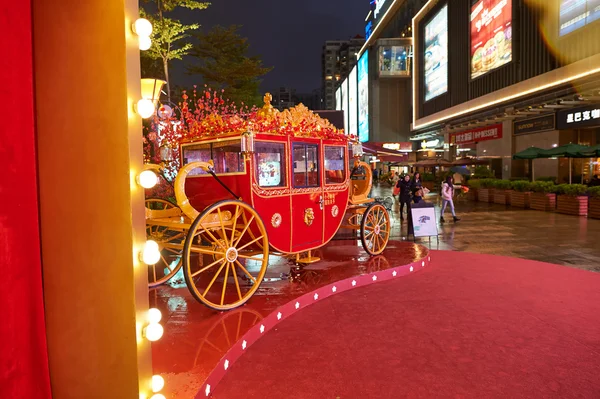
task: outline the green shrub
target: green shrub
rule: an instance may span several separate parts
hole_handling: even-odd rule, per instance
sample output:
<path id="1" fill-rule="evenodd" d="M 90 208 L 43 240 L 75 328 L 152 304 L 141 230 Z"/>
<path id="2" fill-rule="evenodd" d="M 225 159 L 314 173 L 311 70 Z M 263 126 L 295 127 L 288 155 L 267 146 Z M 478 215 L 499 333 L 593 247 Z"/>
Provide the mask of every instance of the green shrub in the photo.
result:
<path id="1" fill-rule="evenodd" d="M 555 193 L 556 191 L 556 187 L 553 182 L 547 181 L 536 181 L 532 183 L 531 184 L 531 189 L 533 192 L 540 193 Z"/>
<path id="2" fill-rule="evenodd" d="M 587 193 L 588 189 L 589 188 L 585 185 L 579 184 L 561 184 L 556 187 L 557 189 L 557 193 L 562 195 L 573 196 L 585 195 Z"/>
<path id="3" fill-rule="evenodd" d="M 528 178 L 526 177 L 510 177 L 509 180 L 512 181 L 524 181 L 524 180 L 528 181 Z"/>
<path id="4" fill-rule="evenodd" d="M 531 182 L 530 182 L 526 180 L 519 180 L 511 182 L 511 188 L 516 191 L 521 192 L 526 192 L 531 191 Z"/>
<path id="5" fill-rule="evenodd" d="M 468 187 L 475 189 L 477 189 L 481 187 L 481 181 L 478 179 L 472 179 L 468 181 Z"/>
<path id="6" fill-rule="evenodd" d="M 495 189 L 502 190 L 510 190 L 511 188 L 511 182 L 507 180 L 498 179 L 494 181 L 493 185 Z"/>
<path id="7" fill-rule="evenodd" d="M 493 178 L 494 176 L 493 172 L 487 167 L 485 166 L 477 166 L 474 171 L 473 177 L 478 179 Z"/>
<path id="8" fill-rule="evenodd" d="M 480 179 L 480 187 L 486 189 L 494 188 L 495 187 L 495 183 L 497 179 L 493 179 L 487 178 L 485 179 Z"/>
<path id="9" fill-rule="evenodd" d="M 538 181 L 549 182 L 556 183 L 557 178 L 555 177 L 549 176 L 551 177 L 536 177 L 535 180 Z"/>
<path id="10" fill-rule="evenodd" d="M 597 187 L 590 187 L 588 188 L 588 192 L 592 198 L 600 198 L 600 186 L 595 186 Z"/>
<path id="11" fill-rule="evenodd" d="M 424 182 L 428 182 L 435 181 L 435 177 L 434 174 L 430 173 L 424 173 L 422 174 L 421 175 L 421 180 Z"/>

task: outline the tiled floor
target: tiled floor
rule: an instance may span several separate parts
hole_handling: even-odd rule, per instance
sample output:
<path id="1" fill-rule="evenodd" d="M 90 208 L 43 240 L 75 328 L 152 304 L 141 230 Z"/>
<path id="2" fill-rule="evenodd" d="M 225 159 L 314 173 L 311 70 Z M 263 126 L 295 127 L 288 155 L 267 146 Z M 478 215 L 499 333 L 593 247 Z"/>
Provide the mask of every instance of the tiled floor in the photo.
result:
<path id="1" fill-rule="evenodd" d="M 462 220 L 457 223 L 449 222 L 451 216 L 450 211 L 446 209 L 446 223 L 439 226 L 439 245 L 434 238 L 430 243 L 425 238 L 416 241 L 434 250 L 454 250 L 516 257 L 552 263 L 600 272 L 600 220 L 532 210 L 525 210 L 508 206 L 461 200 L 455 203 L 457 214 Z M 396 239 L 407 236 L 407 222 L 400 225 L 398 204 L 395 204 L 392 214 L 395 222 L 392 237 Z M 378 196 L 391 195 L 391 189 L 386 187 L 376 187 L 373 192 Z M 437 195 L 431 195 L 427 200 L 436 204 L 436 214 L 439 218 L 439 199 Z"/>

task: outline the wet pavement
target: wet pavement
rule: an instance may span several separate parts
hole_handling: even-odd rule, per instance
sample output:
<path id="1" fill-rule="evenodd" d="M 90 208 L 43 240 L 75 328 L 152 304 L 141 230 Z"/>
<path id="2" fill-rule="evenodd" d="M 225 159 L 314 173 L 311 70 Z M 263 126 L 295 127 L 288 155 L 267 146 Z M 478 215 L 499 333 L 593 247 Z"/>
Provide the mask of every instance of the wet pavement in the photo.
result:
<path id="1" fill-rule="evenodd" d="M 461 198 L 455 202 L 457 215 L 463 220 L 453 224 L 449 208 L 445 214 L 446 224 L 438 225 L 439 243 L 433 238 L 430 244 L 429 239 L 417 239 L 417 242 L 434 250 L 453 250 L 515 257 L 574 267 L 592 271 L 600 272 L 600 220 L 533 210 L 527 210 L 501 205 L 470 201 Z M 391 238 L 396 239 L 407 238 L 407 223 L 398 224 L 399 214 L 399 207 L 396 202 L 393 209 L 392 216 L 395 222 Z M 382 196 L 391 195 L 391 187 L 376 187 L 373 191 L 373 196 Z M 440 203 L 439 196 L 431 194 L 426 200 L 436 204 L 436 214 L 439 219 Z"/>

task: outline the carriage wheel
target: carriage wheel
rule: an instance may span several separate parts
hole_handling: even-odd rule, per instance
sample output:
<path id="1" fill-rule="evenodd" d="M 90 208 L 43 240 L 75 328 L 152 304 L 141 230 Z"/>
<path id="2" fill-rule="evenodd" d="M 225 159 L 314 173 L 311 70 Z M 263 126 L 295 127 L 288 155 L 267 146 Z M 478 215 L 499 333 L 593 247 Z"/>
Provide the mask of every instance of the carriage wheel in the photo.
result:
<path id="1" fill-rule="evenodd" d="M 170 230 L 166 227 L 151 225 L 147 225 L 146 230 L 147 238 L 157 242 L 161 253 L 161 258 L 155 265 L 148 265 L 148 287 L 152 288 L 162 284 L 169 280 L 178 272 L 182 265 L 181 258 L 183 243 L 185 237 L 185 233 L 178 231 Z M 146 208 L 153 210 L 162 210 L 171 209 L 177 207 L 172 203 L 162 199 L 146 199 L 145 204 Z M 173 248 L 172 246 L 181 247 L 179 248 Z"/>
<path id="2" fill-rule="evenodd" d="M 183 259 L 184 275 L 189 290 L 196 299 L 209 307 L 220 311 L 233 309 L 243 304 L 256 292 L 264 278 L 268 264 L 269 252 L 269 245 L 267 233 L 261 218 L 255 210 L 244 202 L 235 200 L 224 200 L 207 207 L 192 223 L 185 242 Z M 200 244 L 209 242 L 208 246 Z"/>
<path id="3" fill-rule="evenodd" d="M 384 206 L 378 203 L 374 203 L 367 208 L 363 215 L 361 223 L 361 243 L 366 252 L 372 255 L 378 255 L 383 252 L 388 242 L 390 234 L 391 226 L 389 214 Z"/>

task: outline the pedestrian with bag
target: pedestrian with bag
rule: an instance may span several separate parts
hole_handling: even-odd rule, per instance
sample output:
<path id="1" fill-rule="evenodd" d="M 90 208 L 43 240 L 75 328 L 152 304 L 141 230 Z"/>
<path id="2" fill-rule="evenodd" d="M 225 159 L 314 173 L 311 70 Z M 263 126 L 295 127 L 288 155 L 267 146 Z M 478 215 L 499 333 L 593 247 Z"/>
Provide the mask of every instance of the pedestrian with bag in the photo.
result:
<path id="1" fill-rule="evenodd" d="M 415 204 L 419 203 L 422 199 L 424 195 L 423 187 L 422 186 L 421 177 L 419 172 L 416 172 L 413 177 L 411 185 L 411 189 L 413 196 L 413 200 Z"/>
<path id="2" fill-rule="evenodd" d="M 398 181 L 393 191 L 398 193 L 400 205 L 400 216 L 401 220 L 404 220 L 403 211 L 405 204 L 407 209 L 407 217 L 410 210 L 411 195 L 412 189 L 412 185 L 410 175 L 406 174 L 403 179 Z"/>
<path id="3" fill-rule="evenodd" d="M 460 220 L 456 215 L 453 200 L 454 192 L 454 188 L 452 176 L 448 175 L 446 179 L 442 185 L 442 190 L 441 194 L 442 198 L 442 206 L 440 219 L 440 223 L 446 223 L 443 216 L 447 206 L 449 205 L 453 217 L 454 223 Z"/>

